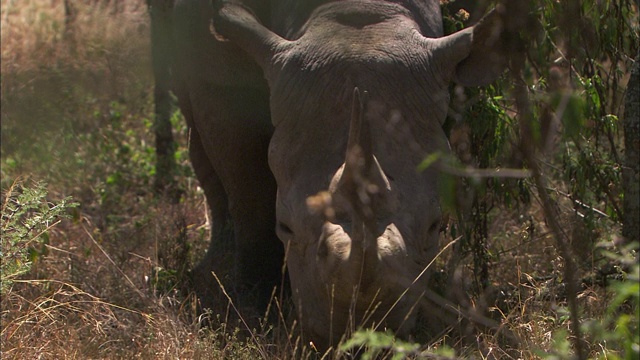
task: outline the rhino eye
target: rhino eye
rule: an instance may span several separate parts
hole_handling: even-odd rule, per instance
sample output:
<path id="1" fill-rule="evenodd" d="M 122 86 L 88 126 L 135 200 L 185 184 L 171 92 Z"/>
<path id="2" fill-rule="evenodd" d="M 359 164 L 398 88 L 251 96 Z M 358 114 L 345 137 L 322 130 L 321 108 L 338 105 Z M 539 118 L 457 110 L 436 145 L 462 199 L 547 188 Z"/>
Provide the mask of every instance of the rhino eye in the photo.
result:
<path id="1" fill-rule="evenodd" d="M 441 221 L 442 220 L 438 219 L 431 224 L 428 230 L 429 233 L 434 233 L 439 232 L 440 228 Z"/>
<path id="2" fill-rule="evenodd" d="M 277 230 L 283 234 L 284 235 L 293 235 L 293 232 L 289 226 L 282 222 L 278 222 Z"/>

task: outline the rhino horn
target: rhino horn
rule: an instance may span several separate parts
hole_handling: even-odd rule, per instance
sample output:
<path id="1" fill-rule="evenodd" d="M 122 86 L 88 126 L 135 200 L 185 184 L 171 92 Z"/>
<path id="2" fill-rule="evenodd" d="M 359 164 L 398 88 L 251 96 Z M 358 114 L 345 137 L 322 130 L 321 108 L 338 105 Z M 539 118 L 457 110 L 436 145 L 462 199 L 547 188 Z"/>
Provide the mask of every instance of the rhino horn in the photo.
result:
<path id="1" fill-rule="evenodd" d="M 353 173 L 361 172 L 365 172 L 371 167 L 373 159 L 373 148 L 369 123 L 365 119 L 366 104 L 368 100 L 368 92 L 365 90 L 361 96 L 359 89 L 354 87 L 351 117 L 345 165 L 345 168 L 349 170 Z"/>
<path id="2" fill-rule="evenodd" d="M 345 160 L 337 185 L 337 191 L 341 193 L 350 204 L 352 211 L 352 223 L 350 259 L 351 266 L 355 266 L 360 272 L 360 286 L 368 286 L 379 263 L 377 247 L 377 226 L 374 205 L 374 197 L 379 188 L 375 180 L 381 176 L 374 176 L 376 169 L 384 176 L 373 154 L 372 136 L 369 122 L 366 115 L 368 95 L 366 91 L 361 94 L 357 87 L 353 91 L 352 111 Z"/>
<path id="3" fill-rule="evenodd" d="M 359 230 L 359 223 L 363 226 L 363 230 L 371 236 L 376 235 L 376 218 L 375 214 L 376 208 L 381 206 L 380 201 L 374 204 L 374 200 L 381 200 L 380 194 L 390 190 L 390 184 L 373 153 L 373 144 L 370 124 L 366 116 L 368 94 L 365 90 L 362 94 L 356 86 L 353 93 L 352 110 L 345 162 L 343 171 L 338 186 L 340 190 L 347 198 L 353 211 L 353 226 Z"/>

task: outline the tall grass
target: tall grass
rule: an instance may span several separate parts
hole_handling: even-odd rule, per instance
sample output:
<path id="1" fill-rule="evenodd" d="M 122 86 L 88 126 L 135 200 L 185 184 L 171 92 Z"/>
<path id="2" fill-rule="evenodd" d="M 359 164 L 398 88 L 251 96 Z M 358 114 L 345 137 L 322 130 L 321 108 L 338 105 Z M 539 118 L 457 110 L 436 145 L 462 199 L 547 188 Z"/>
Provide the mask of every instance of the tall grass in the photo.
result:
<path id="1" fill-rule="evenodd" d="M 153 198 L 148 186 L 153 175 L 153 139 L 150 131 L 152 108 L 150 93 L 152 89 L 146 7 L 143 1 L 130 1 L 117 11 L 106 2 L 72 2 L 78 14 L 70 28 L 65 28 L 63 1 L 23 0 L 2 2 L 2 189 L 6 191 L 17 177 L 24 176 L 48 182 L 48 198 L 55 201 L 71 195 L 80 203 L 71 220 L 65 220 L 50 230 L 42 255 L 35 258 L 29 272 L 13 280 L 13 285 L 2 297 L 2 358 L 104 358 L 140 356 L 148 358 L 192 358 L 209 352 L 214 343 L 200 342 L 199 331 L 191 314 L 190 297 L 179 296 L 175 287 L 162 287 L 151 279 L 152 269 L 167 267 L 161 256 L 187 232 L 193 244 L 204 238 L 202 196 L 191 181 L 183 177 L 183 185 L 193 206 L 166 204 Z M 186 153 L 178 153 L 187 174 Z M 176 125 L 178 138 L 186 135 Z M 10 260 L 3 255 L 3 265 Z"/>

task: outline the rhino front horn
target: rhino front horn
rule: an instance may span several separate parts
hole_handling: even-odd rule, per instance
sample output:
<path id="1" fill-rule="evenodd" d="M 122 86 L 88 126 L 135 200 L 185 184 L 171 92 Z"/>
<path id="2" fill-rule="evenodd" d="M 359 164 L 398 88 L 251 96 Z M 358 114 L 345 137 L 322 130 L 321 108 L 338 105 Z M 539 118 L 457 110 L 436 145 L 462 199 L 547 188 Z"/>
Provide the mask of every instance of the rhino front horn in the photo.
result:
<path id="1" fill-rule="evenodd" d="M 368 174 L 373 166 L 374 160 L 370 127 L 365 118 L 366 105 L 368 94 L 365 90 L 362 95 L 357 87 L 354 88 L 350 126 L 343 174 L 341 179 L 339 188 L 347 198 L 353 210 L 353 219 L 354 225 L 363 222 L 366 227 L 371 231 L 375 228 L 374 216 L 371 201 L 371 190 L 375 190 L 369 183 Z"/>

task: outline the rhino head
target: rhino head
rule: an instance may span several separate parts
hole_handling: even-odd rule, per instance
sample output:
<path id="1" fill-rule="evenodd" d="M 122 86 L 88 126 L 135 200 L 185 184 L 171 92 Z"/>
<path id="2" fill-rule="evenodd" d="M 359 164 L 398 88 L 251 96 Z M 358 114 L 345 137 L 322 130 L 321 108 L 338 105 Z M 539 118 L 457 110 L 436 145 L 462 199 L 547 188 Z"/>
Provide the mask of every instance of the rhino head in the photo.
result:
<path id="1" fill-rule="evenodd" d="M 495 30 L 500 19 L 493 13 L 477 25 L 445 37 L 440 33 L 423 34 L 411 11 L 396 3 L 377 1 L 337 1 L 316 8 L 294 41 L 284 39 L 262 25 L 241 5 L 225 4 L 214 19 L 216 31 L 248 52 L 262 68 L 270 86 L 272 119 L 275 129 L 269 148 L 269 164 L 277 182 L 277 233 L 284 245 L 294 301 L 304 333 L 319 347 L 325 348 L 334 344 L 346 333 L 360 326 L 373 326 L 406 336 L 414 327 L 418 305 L 427 288 L 428 266 L 438 251 L 438 235 L 442 216 L 437 193 L 437 169 L 433 166 L 419 173 L 416 168 L 428 154 L 448 151 L 448 141 L 442 128 L 449 106 L 448 85 L 454 80 L 464 85 L 480 85 L 493 80 L 503 69 Z M 438 13 L 433 15 L 436 21 L 442 21 Z"/>

